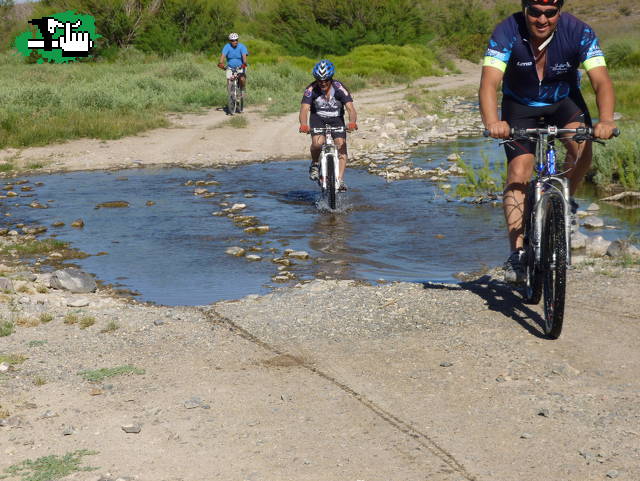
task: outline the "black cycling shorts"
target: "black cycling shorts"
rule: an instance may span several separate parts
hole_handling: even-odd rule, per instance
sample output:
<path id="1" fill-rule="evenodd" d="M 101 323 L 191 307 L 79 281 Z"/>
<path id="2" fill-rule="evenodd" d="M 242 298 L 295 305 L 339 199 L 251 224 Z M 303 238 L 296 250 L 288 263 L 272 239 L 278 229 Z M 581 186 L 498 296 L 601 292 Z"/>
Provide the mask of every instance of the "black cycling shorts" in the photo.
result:
<path id="1" fill-rule="evenodd" d="M 550 125 L 562 128 L 573 122 L 579 122 L 585 125 L 591 126 L 591 119 L 582 95 L 572 97 L 568 97 L 550 106 L 536 107 L 521 104 L 504 95 L 502 102 L 502 120 L 507 122 L 511 127 L 524 128 L 535 128 Z M 536 143 L 532 141 L 514 141 L 503 145 L 509 162 L 517 156 L 525 154 L 534 154 Z"/>
<path id="2" fill-rule="evenodd" d="M 315 113 L 311 113 L 309 118 L 310 128 L 321 128 L 326 126 L 324 125 L 329 125 L 332 127 L 345 127 L 345 123 L 343 115 L 341 116 L 326 118 L 321 117 Z M 346 127 L 343 132 L 339 133 L 334 133 L 333 136 L 335 138 L 346 138 Z"/>

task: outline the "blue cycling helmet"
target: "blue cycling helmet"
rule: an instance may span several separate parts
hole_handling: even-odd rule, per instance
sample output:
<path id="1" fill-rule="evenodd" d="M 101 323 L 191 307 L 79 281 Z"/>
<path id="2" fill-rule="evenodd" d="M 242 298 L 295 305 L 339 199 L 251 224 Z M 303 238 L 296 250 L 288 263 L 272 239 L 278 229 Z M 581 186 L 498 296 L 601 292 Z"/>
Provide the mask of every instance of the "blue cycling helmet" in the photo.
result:
<path id="1" fill-rule="evenodd" d="M 313 76 L 318 80 L 327 80 L 332 78 L 335 72 L 335 68 L 332 62 L 328 60 L 320 60 L 314 67 L 312 71 Z"/>

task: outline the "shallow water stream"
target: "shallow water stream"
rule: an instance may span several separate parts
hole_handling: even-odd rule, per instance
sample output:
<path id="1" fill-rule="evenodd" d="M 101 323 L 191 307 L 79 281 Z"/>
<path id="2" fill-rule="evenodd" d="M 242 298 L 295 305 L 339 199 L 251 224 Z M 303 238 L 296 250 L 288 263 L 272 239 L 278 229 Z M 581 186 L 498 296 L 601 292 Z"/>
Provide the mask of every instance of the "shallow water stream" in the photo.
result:
<path id="1" fill-rule="evenodd" d="M 487 204 L 478 206 L 449 201 L 437 185 L 425 179 L 387 182 L 382 178 L 354 168 L 348 171 L 349 192 L 341 197 L 340 213 L 328 213 L 317 208 L 318 190 L 306 179 L 307 160 L 247 165 L 235 168 L 202 170 L 170 169 L 145 169 L 110 172 L 80 172 L 27 178 L 35 190 L 7 202 L 13 217 L 29 224 L 42 224 L 61 239 L 90 254 L 108 253 L 76 261 L 79 266 L 105 281 L 140 292 L 140 299 L 168 305 L 197 305 L 268 291 L 278 267 L 270 259 L 281 255 L 285 248 L 308 251 L 312 260 L 299 260 L 291 269 L 299 279 L 325 277 L 369 280 L 454 281 L 453 275 L 503 263 L 508 249 L 500 207 Z M 415 152 L 412 159 L 416 165 L 431 168 L 445 164 L 448 153 L 463 152 L 463 158 L 482 164 L 482 154 L 501 162 L 501 152 L 495 145 L 474 139 L 428 146 Z M 264 235 L 248 234 L 226 217 L 211 215 L 221 209 L 220 202 L 247 204 L 241 215 L 257 216 L 260 225 L 269 225 L 271 230 Z M 619 209 L 605 212 L 605 221 L 621 228 L 601 232 L 609 238 L 624 237 L 632 226 Z M 264 260 L 252 262 L 225 254 L 227 248 L 235 245 L 254 249 Z M 184 184 L 190 180 L 215 180 L 220 184 L 205 186 L 215 197 L 194 196 L 196 186 Z M 130 203 L 128 208 L 96 208 L 97 204 L 120 200 Z M 82 230 L 69 226 L 78 217 L 86 222 Z M 50 208 L 37 210 L 28 206 L 34 199 Z M 50 227 L 57 220 L 66 223 L 62 228 Z"/>

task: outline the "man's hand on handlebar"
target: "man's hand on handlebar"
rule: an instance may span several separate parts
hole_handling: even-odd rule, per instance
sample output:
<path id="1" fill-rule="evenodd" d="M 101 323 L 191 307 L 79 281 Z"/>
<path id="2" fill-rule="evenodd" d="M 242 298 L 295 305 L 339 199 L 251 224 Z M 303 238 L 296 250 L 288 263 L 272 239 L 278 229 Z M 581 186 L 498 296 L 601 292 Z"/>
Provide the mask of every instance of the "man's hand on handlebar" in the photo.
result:
<path id="1" fill-rule="evenodd" d="M 347 131 L 351 132 L 354 131 L 358 130 L 358 127 L 356 122 L 349 122 L 347 125 Z"/>
<path id="2" fill-rule="evenodd" d="M 223 70 L 225 70 L 225 66 L 224 63 L 219 63 L 217 64 L 218 68 L 219 68 Z"/>
<path id="3" fill-rule="evenodd" d="M 308 134 L 310 131 L 309 125 L 303 124 L 299 126 L 299 133 L 301 133 Z"/>
<path id="4" fill-rule="evenodd" d="M 601 121 L 594 126 L 594 137 L 602 139 L 611 139 L 615 135 L 616 125 L 614 121 Z"/>
<path id="5" fill-rule="evenodd" d="M 488 131 L 490 137 L 494 138 L 505 139 L 509 139 L 511 132 L 511 128 L 509 124 L 505 121 L 497 121 L 486 126 L 486 130 Z"/>

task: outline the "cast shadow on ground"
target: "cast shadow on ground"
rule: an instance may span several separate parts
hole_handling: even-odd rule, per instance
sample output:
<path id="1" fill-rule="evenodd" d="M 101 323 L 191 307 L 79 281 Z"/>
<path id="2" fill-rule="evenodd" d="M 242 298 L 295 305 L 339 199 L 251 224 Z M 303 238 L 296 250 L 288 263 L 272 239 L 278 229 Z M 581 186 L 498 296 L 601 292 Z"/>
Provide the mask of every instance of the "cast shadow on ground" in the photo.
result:
<path id="1" fill-rule="evenodd" d="M 477 295 L 485 301 L 489 309 L 499 313 L 516 321 L 532 335 L 540 338 L 547 339 L 542 330 L 544 320 L 541 315 L 536 312 L 524 303 L 521 295 L 508 284 L 498 280 L 488 275 L 485 275 L 474 280 L 461 282 L 456 285 L 439 284 L 424 282 L 422 286 L 427 289 L 467 290 Z"/>

